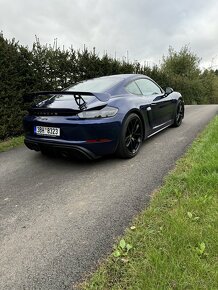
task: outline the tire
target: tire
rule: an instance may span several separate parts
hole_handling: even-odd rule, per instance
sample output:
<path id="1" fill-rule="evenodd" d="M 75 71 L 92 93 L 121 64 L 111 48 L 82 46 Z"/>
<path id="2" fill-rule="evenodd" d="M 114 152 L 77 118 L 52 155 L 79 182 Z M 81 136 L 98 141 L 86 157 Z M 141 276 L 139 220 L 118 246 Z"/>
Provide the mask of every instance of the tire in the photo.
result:
<path id="1" fill-rule="evenodd" d="M 179 127 L 181 124 L 184 117 L 184 104 L 180 99 L 177 104 L 175 118 L 174 117 L 174 122 L 172 126 L 175 127 Z"/>
<path id="2" fill-rule="evenodd" d="M 122 158 L 133 158 L 138 152 L 141 146 L 143 138 L 143 127 L 142 122 L 140 118 L 137 114 L 133 113 L 129 114 L 131 115 L 128 115 L 124 122 L 122 127 L 120 139 L 116 152 L 117 155 Z"/>

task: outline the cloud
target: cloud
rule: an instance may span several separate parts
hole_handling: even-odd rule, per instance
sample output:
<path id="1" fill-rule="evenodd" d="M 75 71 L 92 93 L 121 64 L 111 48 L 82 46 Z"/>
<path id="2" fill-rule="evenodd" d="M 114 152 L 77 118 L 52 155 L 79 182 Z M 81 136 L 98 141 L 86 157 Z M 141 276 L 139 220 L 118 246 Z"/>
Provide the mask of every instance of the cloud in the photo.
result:
<path id="1" fill-rule="evenodd" d="M 202 57 L 205 65 L 210 65 L 212 58 L 216 59 L 218 48 L 218 19 L 216 13 L 218 10 L 218 2 L 214 0 L 203 1 L 203 0 L 182 1 L 168 0 L 152 0 L 154 1 L 140 0 L 131 1 L 123 0 L 84 0 L 80 1 L 68 0 L 63 1 L 57 0 L 0 0 L 0 30 L 3 30 L 5 36 L 9 38 L 15 37 L 22 44 L 31 46 L 34 40 L 35 34 L 40 38 L 41 43 L 52 43 L 56 37 L 60 46 L 64 45 L 65 48 L 71 45 L 75 48 L 82 48 L 84 44 L 91 49 L 95 46 L 97 51 L 101 54 L 106 51 L 113 56 L 116 54 L 118 58 L 127 57 L 127 50 L 130 60 L 159 62 L 164 53 L 166 56 L 169 45 L 173 46 L 177 50 L 188 43 L 192 49 L 198 56 Z"/>

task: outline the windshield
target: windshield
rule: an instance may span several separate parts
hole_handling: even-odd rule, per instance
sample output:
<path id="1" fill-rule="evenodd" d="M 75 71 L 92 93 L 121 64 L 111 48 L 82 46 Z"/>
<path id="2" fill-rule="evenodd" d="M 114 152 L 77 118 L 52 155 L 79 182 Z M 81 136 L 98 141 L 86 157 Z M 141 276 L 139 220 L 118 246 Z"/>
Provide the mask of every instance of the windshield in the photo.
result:
<path id="1" fill-rule="evenodd" d="M 90 92 L 103 93 L 108 89 L 112 87 L 118 83 L 122 80 L 122 78 L 118 76 L 108 76 L 110 77 L 105 77 L 97 78 L 89 80 L 83 81 L 79 83 L 68 88 L 67 91 L 71 91 Z"/>

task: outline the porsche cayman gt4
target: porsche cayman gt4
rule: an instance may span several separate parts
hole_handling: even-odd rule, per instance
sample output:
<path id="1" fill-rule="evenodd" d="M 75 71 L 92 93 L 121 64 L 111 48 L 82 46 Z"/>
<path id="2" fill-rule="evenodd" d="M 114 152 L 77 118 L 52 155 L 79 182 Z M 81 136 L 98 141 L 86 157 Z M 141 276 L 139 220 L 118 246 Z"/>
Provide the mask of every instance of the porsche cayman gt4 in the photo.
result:
<path id="1" fill-rule="evenodd" d="M 70 154 L 83 155 L 91 159 L 99 157 L 104 155 L 116 153 L 123 158 L 133 158 L 138 152 L 144 139 L 149 137 L 172 125 L 176 127 L 180 126 L 184 117 L 184 102 L 180 93 L 174 92 L 172 88 L 167 88 L 164 91 L 157 83 L 147 76 L 135 74 L 107 76 L 88 80 L 73 85 L 62 91 L 49 91 L 32 93 L 25 97 L 31 99 L 42 96 L 43 100 L 29 108 L 29 113 L 24 119 L 25 143 L 28 148 L 34 150 L 47 154 L 60 151 L 63 154 Z"/>

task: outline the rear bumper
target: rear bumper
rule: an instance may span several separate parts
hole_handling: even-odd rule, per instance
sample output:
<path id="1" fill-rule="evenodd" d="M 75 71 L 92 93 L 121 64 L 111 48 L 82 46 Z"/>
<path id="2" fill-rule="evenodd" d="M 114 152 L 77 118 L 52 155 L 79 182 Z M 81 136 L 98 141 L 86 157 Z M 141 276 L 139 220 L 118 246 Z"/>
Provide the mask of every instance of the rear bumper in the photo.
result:
<path id="1" fill-rule="evenodd" d="M 69 144 L 60 143 L 50 142 L 46 142 L 42 140 L 39 140 L 31 138 L 25 138 L 24 142 L 27 147 L 31 150 L 39 151 L 43 148 L 48 148 L 52 149 L 53 148 L 57 149 L 61 152 L 67 153 L 68 152 L 72 153 L 75 155 L 82 155 L 88 158 L 89 159 L 97 159 L 99 156 L 95 154 L 89 150 L 81 146 Z"/>
<path id="2" fill-rule="evenodd" d="M 115 152 L 117 146 L 118 140 L 102 139 L 97 140 L 79 141 L 72 141 L 60 139 L 45 138 L 45 137 L 41 138 L 36 136 L 26 135 L 24 142 L 27 147 L 32 150 L 39 151 L 43 148 L 49 148 L 54 149 L 61 152 L 68 153 L 75 155 L 83 155 L 91 159 L 95 159 L 101 156 L 111 154 Z"/>

